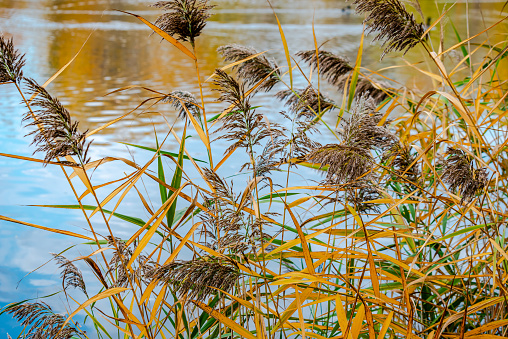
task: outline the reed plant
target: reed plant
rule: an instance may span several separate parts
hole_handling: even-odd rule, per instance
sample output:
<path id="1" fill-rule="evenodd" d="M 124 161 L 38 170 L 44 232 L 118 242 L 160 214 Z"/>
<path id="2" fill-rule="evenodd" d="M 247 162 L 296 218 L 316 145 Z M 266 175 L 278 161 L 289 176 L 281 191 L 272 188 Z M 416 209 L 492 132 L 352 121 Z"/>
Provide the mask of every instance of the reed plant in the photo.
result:
<path id="1" fill-rule="evenodd" d="M 68 260 L 63 253 L 55 254 L 70 312 L 57 315 L 45 302 L 14 302 L 0 311 L 14 316 L 23 327 L 22 338 L 310 338 L 500 338 L 508 336 L 508 248 L 506 231 L 507 171 L 507 85 L 500 72 L 507 55 L 508 39 L 495 44 L 473 40 L 506 23 L 502 20 L 477 35 L 453 43 L 439 40 L 439 49 L 433 49 L 433 37 L 443 21 L 449 19 L 446 11 L 428 27 L 417 21 L 412 9 L 399 0 L 355 0 L 356 11 L 365 16 L 365 30 L 385 47 L 382 57 L 389 53 L 423 51 L 422 63 L 401 65 L 430 78 L 434 88 L 424 92 L 414 88 L 398 87 L 389 79 L 380 80 L 379 71 L 362 68 L 363 34 L 355 64 L 316 44 L 314 49 L 291 55 L 278 19 L 286 65 L 271 59 L 268 52 L 231 43 L 218 49 L 225 62 L 203 83 L 195 49 L 214 7 L 206 0 L 170 0 L 153 5 L 165 11 L 154 24 L 132 13 L 152 30 L 196 63 L 196 95 L 173 88 L 168 94 L 151 88 L 153 108 L 170 104 L 185 123 L 180 136 L 169 122 L 166 138 L 174 138 L 181 147 L 172 154 L 156 139 L 157 148 L 133 145 L 152 153 L 150 160 L 142 165 L 116 156 L 90 160 L 87 151 L 94 135 L 125 118 L 126 114 L 93 131 L 80 131 L 70 112 L 42 86 L 23 74 L 24 58 L 10 39 L 0 38 L 0 82 L 16 85 L 28 113 L 23 118 L 43 159 L 5 154 L 1 155 L 60 167 L 75 195 L 76 202 L 45 207 L 81 210 L 88 229 L 84 234 L 29 223 L 0 215 L 0 219 L 69 236 L 94 248 L 90 254 Z M 104 182 L 93 181 L 90 172 L 113 161 L 125 163 L 132 171 Z M 118 212 L 127 193 L 136 191 L 141 208 L 150 216 L 145 220 Z M 281 111 L 268 118 L 260 112 L 257 94 L 263 90 L 281 101 Z M 206 161 L 196 159 L 186 144 L 189 129 L 194 131 L 208 153 Z M 220 111 L 209 110 L 202 94 L 204 86 L 212 86 L 224 108 Z M 119 238 L 110 224 L 112 217 L 137 227 L 129 237 Z M 160 204 L 153 207 L 153 195 L 138 189 L 141 179 L 157 184 Z M 234 166 L 243 179 L 234 182 L 224 176 L 224 164 Z M 74 263 L 83 260 L 97 281 L 87 281 Z M 453 51 L 461 53 L 461 61 L 449 68 L 443 59 Z M 330 95 L 321 92 L 320 79 L 326 80 L 338 90 Z M 293 88 L 293 77 L 308 79 L 305 88 Z M 79 313 L 95 332 L 86 331 L 76 320 Z M 108 235 L 96 232 L 98 225 L 107 227 Z M 314 77 L 304 72 L 304 64 L 310 64 Z M 306 184 L 299 184 L 298 174 L 305 173 Z M 77 182 L 84 184 L 84 192 L 76 191 Z M 162 158 L 173 160 L 169 168 Z"/>

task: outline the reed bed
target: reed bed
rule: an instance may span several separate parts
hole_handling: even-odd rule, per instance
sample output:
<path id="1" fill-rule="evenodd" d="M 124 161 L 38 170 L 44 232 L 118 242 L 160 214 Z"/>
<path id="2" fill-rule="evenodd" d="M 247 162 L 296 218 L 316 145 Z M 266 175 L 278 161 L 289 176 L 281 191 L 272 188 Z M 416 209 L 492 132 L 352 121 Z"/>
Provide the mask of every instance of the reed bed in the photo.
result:
<path id="1" fill-rule="evenodd" d="M 24 58 L 10 39 L 0 38 L 0 81 L 16 86 L 28 112 L 23 119 L 43 160 L 7 154 L 1 155 L 60 167 L 77 197 L 74 203 L 45 207 L 81 210 L 88 229 L 81 234 L 0 216 L 0 219 L 73 237 L 94 249 L 87 255 L 67 259 L 62 252 L 53 256 L 61 271 L 62 285 L 70 313 L 57 315 L 44 301 L 14 302 L 0 311 L 20 320 L 23 338 L 349 338 L 500 338 L 508 336 L 508 245 L 506 241 L 507 177 L 506 80 L 499 71 L 506 63 L 507 39 L 491 46 L 488 34 L 496 26 L 506 24 L 503 20 L 476 35 L 450 44 L 441 40 L 434 49 L 442 21 L 450 19 L 446 11 L 428 27 L 418 21 L 418 10 L 398 0 L 354 0 L 358 14 L 365 15 L 365 33 L 371 33 L 385 48 L 380 58 L 389 53 L 425 53 L 421 64 L 402 65 L 432 80 L 433 88 L 425 92 L 395 85 L 376 71 L 362 67 L 363 37 L 354 63 L 316 44 L 315 49 L 291 55 L 277 16 L 286 60 L 274 61 L 267 52 L 234 44 L 217 49 L 224 59 L 210 78 L 203 82 L 195 47 L 215 7 L 206 0 L 158 1 L 154 6 L 164 11 L 154 24 L 131 13 L 196 64 L 196 95 L 173 88 L 168 94 L 151 88 L 151 96 L 140 105 L 171 105 L 185 124 L 180 136 L 169 121 L 166 138 L 174 138 L 180 146 L 178 152 L 165 151 L 163 141 L 154 149 L 137 145 L 153 155 L 147 163 L 139 164 L 113 155 L 103 159 L 89 159 L 87 151 L 95 134 L 126 117 L 128 113 L 93 131 L 81 131 L 68 110 L 42 86 L 23 74 Z M 123 162 L 132 170 L 106 183 L 91 179 L 92 171 L 110 162 Z M 255 95 L 264 90 L 282 102 L 273 122 L 259 112 Z M 118 213 L 127 193 L 137 194 L 148 219 Z M 195 159 L 185 140 L 191 131 L 201 141 L 208 155 L 206 160 Z M 110 225 L 112 217 L 138 227 L 128 238 L 119 238 Z M 224 110 L 210 111 L 202 95 L 205 86 L 213 87 Z M 223 175 L 225 164 L 234 165 L 242 180 L 231 181 Z M 97 281 L 86 281 L 76 262 L 84 262 Z M 462 57 L 452 68 L 445 66 L 444 58 L 454 51 Z M 143 194 L 142 180 L 155 183 L 160 191 Z M 320 80 L 327 81 L 338 90 L 330 95 L 321 92 Z M 293 88 L 294 77 L 309 79 L 306 88 Z M 295 184 L 299 173 L 309 173 L 306 185 Z M 106 226 L 109 234 L 98 234 L 97 225 Z M 84 331 L 82 318 L 96 332 Z M 311 66 L 312 77 L 304 72 L 305 64 Z M 155 194 L 161 202 L 152 206 Z M 82 184 L 85 192 L 74 189 Z"/>

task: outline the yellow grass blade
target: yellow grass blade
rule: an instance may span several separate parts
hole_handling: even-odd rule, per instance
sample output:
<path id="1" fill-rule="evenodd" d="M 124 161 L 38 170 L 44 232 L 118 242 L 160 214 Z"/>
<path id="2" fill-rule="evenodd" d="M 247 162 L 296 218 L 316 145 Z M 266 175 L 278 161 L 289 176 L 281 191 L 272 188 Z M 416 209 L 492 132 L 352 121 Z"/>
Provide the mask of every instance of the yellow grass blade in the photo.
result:
<path id="1" fill-rule="evenodd" d="M 356 313 L 351 325 L 351 332 L 350 330 L 353 339 L 357 339 L 359 337 L 362 326 L 363 321 L 365 318 L 365 308 L 363 304 L 364 303 L 362 303 Z"/>
<path id="2" fill-rule="evenodd" d="M 348 333 L 347 339 L 353 339 L 350 331 L 348 331 L 348 321 L 347 317 L 346 312 L 343 305 L 342 300 L 339 294 L 338 293 L 335 299 L 336 307 L 336 312 L 340 328 L 343 336 L 347 331 Z"/>
<path id="3" fill-rule="evenodd" d="M 384 339 L 387 332 L 390 326 L 391 322 L 393 318 L 394 313 L 395 312 L 391 311 L 383 323 L 383 324 L 378 336 L 378 339 Z"/>
<path id="4" fill-rule="evenodd" d="M 87 240 L 88 241 L 95 241 L 95 239 L 79 234 L 73 232 L 46 227 L 30 223 L 17 220 L 4 216 L 0 215 L 0 220 L 2 220 L 19 224 L 27 226 L 36 228 L 54 233 L 66 235 Z"/>
<path id="5" fill-rule="evenodd" d="M 216 311 L 207 305 L 199 301 L 193 301 L 194 304 L 229 328 L 240 335 L 244 338 L 251 339 L 257 339 L 253 334 L 232 320 L 220 313 Z"/>
<path id="6" fill-rule="evenodd" d="M 127 288 L 119 287 L 115 287 L 102 292 L 87 300 L 83 303 L 71 314 L 70 314 L 62 325 L 62 330 L 65 326 L 75 315 L 88 306 L 97 301 L 117 294 L 123 292 L 130 289 Z"/>

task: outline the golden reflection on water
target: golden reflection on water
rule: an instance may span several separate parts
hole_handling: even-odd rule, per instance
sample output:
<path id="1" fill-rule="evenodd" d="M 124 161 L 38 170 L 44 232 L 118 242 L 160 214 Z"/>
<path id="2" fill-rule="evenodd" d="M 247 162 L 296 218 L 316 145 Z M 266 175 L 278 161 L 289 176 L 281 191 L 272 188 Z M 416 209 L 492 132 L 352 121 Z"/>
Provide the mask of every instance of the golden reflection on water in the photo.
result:
<path id="1" fill-rule="evenodd" d="M 133 109 L 151 94 L 141 89 L 132 89 L 106 96 L 111 91 L 130 85 L 146 86 L 162 92 L 180 89 L 199 94 L 196 84 L 196 73 L 192 62 L 178 50 L 151 33 L 149 29 L 134 18 L 112 9 L 119 9 L 137 13 L 152 21 L 161 13 L 146 6 L 153 1 L 127 0 L 90 0 L 86 1 L 58 0 L 0 0 L 1 31 L 14 35 L 17 46 L 27 54 L 28 63 L 27 74 L 42 83 L 73 57 L 91 33 L 92 35 L 80 54 L 68 69 L 50 85 L 49 90 L 62 100 L 84 128 L 93 129 Z M 221 44 L 236 43 L 252 46 L 259 50 L 267 50 L 283 66 L 285 60 L 278 30 L 273 14 L 265 1 L 214 1 L 217 7 L 204 33 L 197 41 L 197 51 L 202 77 L 207 78 L 215 68 L 224 64 L 215 51 Z M 284 28 L 291 52 L 313 48 L 312 24 L 314 16 L 316 32 L 319 44 L 327 41 L 325 48 L 347 56 L 354 62 L 362 30 L 362 18 L 343 10 L 349 3 L 334 0 L 298 1 L 272 1 Z M 98 143 L 122 141 L 136 142 L 153 135 L 153 122 L 162 129 L 164 121 L 155 111 L 165 115 L 171 124 L 176 117 L 175 112 L 165 105 L 160 104 L 145 111 L 139 110 L 127 119 L 114 125 L 101 133 Z M 503 3 L 473 2 L 455 4 L 450 13 L 456 27 L 464 39 L 468 26 L 471 35 L 479 32 L 499 19 Z M 367 44 L 361 65 L 373 71 L 397 64 L 404 65 L 400 54 L 391 54 L 379 61 L 380 50 L 378 46 Z M 424 90 L 431 84 L 429 79 L 405 66 L 382 72 L 385 76 L 395 79 L 403 85 Z M 433 21 L 438 18 L 445 5 L 429 1 L 421 1 L 422 12 Z M 262 94 L 258 100 L 269 113 L 282 107 L 269 96 Z M 450 23 L 446 23 L 444 34 L 445 48 L 458 42 Z M 205 85 L 205 98 L 208 103 L 209 114 L 217 113 L 221 106 L 213 102 L 214 94 Z M 504 23 L 489 33 L 490 42 L 494 43 L 502 40 L 506 27 Z M 423 51 L 417 48 L 404 57 L 410 64 L 426 59 Z M 432 32 L 434 48 L 439 46 L 439 26 Z M 338 93 L 331 92 L 331 96 L 340 101 Z M 454 59 L 449 57 L 446 64 L 453 65 Z M 471 14 L 467 23 L 466 8 Z M 303 76 L 296 84 L 304 84 Z M 485 36 L 472 43 L 484 41 Z"/>

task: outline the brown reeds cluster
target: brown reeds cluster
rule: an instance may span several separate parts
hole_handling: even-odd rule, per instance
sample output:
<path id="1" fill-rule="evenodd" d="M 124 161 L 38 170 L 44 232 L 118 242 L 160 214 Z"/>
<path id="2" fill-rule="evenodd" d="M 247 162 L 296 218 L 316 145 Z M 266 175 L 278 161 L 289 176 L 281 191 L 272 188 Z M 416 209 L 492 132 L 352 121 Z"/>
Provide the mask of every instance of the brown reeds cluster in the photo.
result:
<path id="1" fill-rule="evenodd" d="M 38 107 L 37 110 L 27 112 L 22 120 L 26 121 L 34 119 L 25 126 L 31 126 L 37 128 L 28 135 L 34 135 L 33 143 L 37 146 L 36 152 L 42 152 L 46 153 L 45 162 L 49 162 L 61 157 L 70 156 L 74 155 L 78 157 L 80 164 L 86 164 L 89 160 L 87 153 L 91 142 L 87 141 L 86 135 L 87 131 L 81 133 L 78 128 L 79 122 L 73 121 L 68 110 L 64 107 L 58 99 L 50 95 L 45 89 L 32 79 L 26 79 L 29 94 L 37 96 L 31 102 L 31 107 Z M 63 163 L 73 164 L 66 161 L 59 161 Z"/>
<path id="2" fill-rule="evenodd" d="M 191 93 L 186 91 L 176 90 L 170 93 L 162 99 L 162 102 L 169 103 L 173 107 L 178 110 L 179 114 L 178 116 L 182 119 L 186 117 L 188 113 L 192 114 L 194 116 L 199 119 L 200 115 L 200 111 L 198 103 L 195 96 Z"/>
<path id="3" fill-rule="evenodd" d="M 270 91 L 280 80 L 281 73 L 275 60 L 269 60 L 265 55 L 260 55 L 234 66 L 233 69 L 237 71 L 238 75 L 243 78 L 246 84 L 252 86 L 262 81 L 264 82 L 257 88 L 260 90 Z M 230 44 L 218 48 L 217 51 L 222 55 L 226 62 L 237 62 L 258 54 L 256 50 L 250 47 L 247 47 L 236 44 Z"/>
<path id="4" fill-rule="evenodd" d="M 13 39 L 7 39 L 2 35 L 0 33 L 0 83 L 4 83 L 11 82 L 20 83 L 23 78 L 23 73 L 22 69 L 25 63 L 24 56 L 19 53 L 14 47 Z"/>
<path id="5" fill-rule="evenodd" d="M 307 51 L 301 51 L 297 53 L 300 58 L 311 66 L 312 66 L 314 70 L 319 70 L 319 74 L 323 76 L 328 82 L 339 90 L 345 90 L 350 86 L 353 68 L 346 59 L 324 50 L 318 50 L 318 54 L 315 50 L 311 50 Z M 372 81 L 364 76 L 360 75 L 359 74 L 354 95 L 356 99 L 367 93 L 374 99 L 376 103 L 380 103 L 388 97 L 386 88 L 387 86 L 379 82 L 374 85 Z"/>
<path id="6" fill-rule="evenodd" d="M 156 20 L 155 25 L 170 35 L 181 41 L 189 41 L 194 47 L 195 38 L 199 36 L 206 25 L 207 19 L 212 15 L 210 11 L 215 6 L 209 5 L 209 0 L 173 0 L 169 1 L 160 1 L 151 6 L 167 11 Z"/>
<path id="7" fill-rule="evenodd" d="M 384 41 L 382 46 L 386 46 L 380 58 L 392 51 L 401 51 L 405 53 L 409 50 L 417 45 L 421 40 L 425 31 L 425 27 L 422 23 L 418 23 L 413 14 L 409 13 L 402 2 L 399 0 L 355 0 L 356 12 L 360 14 L 367 14 L 366 20 L 367 24 L 367 28 L 369 32 L 378 33 L 374 40 Z"/>
<path id="8" fill-rule="evenodd" d="M 83 334 L 75 328 L 69 323 L 64 326 L 63 325 L 66 319 L 64 316 L 54 313 L 50 306 L 43 302 L 27 303 L 12 306 L 5 311 L 12 314 L 15 319 L 20 322 L 25 329 L 23 338 L 30 339 L 57 339 L 84 338 Z"/>
<path id="9" fill-rule="evenodd" d="M 476 195 L 482 192 L 489 182 L 487 170 L 486 168 L 475 168 L 475 164 L 474 159 L 462 150 L 451 147 L 449 147 L 446 153 L 447 157 L 440 162 L 443 182 L 449 185 L 449 190 L 455 192 L 458 190 L 461 197 L 461 204 L 465 203 L 469 203 L 474 199 Z"/>
<path id="10" fill-rule="evenodd" d="M 81 271 L 74 265 L 72 261 L 63 256 L 58 254 L 52 253 L 53 256 L 59 266 L 61 270 L 61 274 L 63 290 L 66 291 L 70 287 L 77 288 L 83 292 L 84 294 L 88 296 L 85 283 Z"/>

